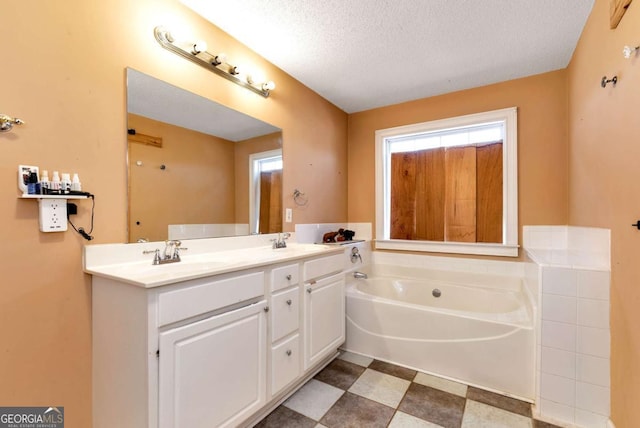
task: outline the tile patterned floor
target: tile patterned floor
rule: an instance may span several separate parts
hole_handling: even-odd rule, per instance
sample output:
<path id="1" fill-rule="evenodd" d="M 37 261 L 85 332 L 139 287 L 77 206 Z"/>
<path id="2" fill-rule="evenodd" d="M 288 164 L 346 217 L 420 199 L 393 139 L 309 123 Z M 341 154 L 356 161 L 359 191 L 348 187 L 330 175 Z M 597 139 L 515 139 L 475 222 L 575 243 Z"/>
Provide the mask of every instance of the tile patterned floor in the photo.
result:
<path id="1" fill-rule="evenodd" d="M 531 404 L 490 392 L 355 354 L 344 352 L 255 427 L 264 428 L 285 428 L 289 427 L 314 428 L 378 427 L 401 428 L 469 428 L 517 428 L 521 427 L 540 428 L 558 428 L 552 425 L 531 418 Z"/>

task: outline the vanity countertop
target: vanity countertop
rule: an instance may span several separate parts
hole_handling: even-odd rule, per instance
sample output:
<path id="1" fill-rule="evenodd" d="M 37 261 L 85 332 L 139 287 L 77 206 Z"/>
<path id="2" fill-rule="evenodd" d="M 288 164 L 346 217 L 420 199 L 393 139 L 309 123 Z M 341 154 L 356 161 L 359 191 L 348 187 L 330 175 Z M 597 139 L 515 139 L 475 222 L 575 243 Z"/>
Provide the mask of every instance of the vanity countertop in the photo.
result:
<path id="1" fill-rule="evenodd" d="M 147 257 L 143 260 L 123 261 L 121 257 L 108 257 L 109 250 L 118 252 L 120 246 L 124 246 L 122 251 L 131 252 L 131 247 L 139 247 L 136 255 L 142 253 L 143 245 L 148 246 L 153 244 L 111 244 L 85 247 L 84 262 L 84 271 L 89 274 L 119 281 L 146 288 L 151 288 L 199 278 L 295 260 L 322 255 L 338 254 L 344 251 L 343 247 L 314 244 L 299 244 L 293 243 L 284 248 L 275 249 L 268 245 L 226 250 L 217 249 L 213 251 L 181 254 L 181 262 L 158 265 L 153 265 L 151 258 Z"/>

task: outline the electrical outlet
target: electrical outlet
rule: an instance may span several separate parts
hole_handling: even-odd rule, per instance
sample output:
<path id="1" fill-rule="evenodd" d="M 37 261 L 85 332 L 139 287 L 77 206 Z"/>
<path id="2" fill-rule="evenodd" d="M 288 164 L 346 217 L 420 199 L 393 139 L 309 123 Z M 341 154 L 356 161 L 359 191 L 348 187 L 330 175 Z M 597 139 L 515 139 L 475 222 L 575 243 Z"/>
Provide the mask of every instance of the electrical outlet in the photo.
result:
<path id="1" fill-rule="evenodd" d="M 290 208 L 286 208 L 285 213 L 285 222 L 289 223 L 292 222 L 292 209 Z"/>
<path id="2" fill-rule="evenodd" d="M 61 232 L 67 230 L 67 201 L 64 199 L 39 199 L 39 212 L 40 232 Z"/>

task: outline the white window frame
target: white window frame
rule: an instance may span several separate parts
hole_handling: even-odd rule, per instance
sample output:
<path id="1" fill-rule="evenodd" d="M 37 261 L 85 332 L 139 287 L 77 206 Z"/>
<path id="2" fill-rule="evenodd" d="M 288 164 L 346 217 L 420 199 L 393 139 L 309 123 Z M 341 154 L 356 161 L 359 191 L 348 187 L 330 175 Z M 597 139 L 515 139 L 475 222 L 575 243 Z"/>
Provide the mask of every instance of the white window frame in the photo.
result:
<path id="1" fill-rule="evenodd" d="M 376 249 L 399 250 L 517 257 L 518 255 L 518 201 L 517 162 L 517 107 L 503 109 L 403 126 L 379 130 L 375 131 L 376 211 Z M 505 125 L 505 138 L 503 142 L 503 243 L 473 243 L 390 239 L 390 159 L 389 140 L 395 137 L 475 125 L 483 123 L 502 121 Z"/>
<path id="2" fill-rule="evenodd" d="M 261 170 L 259 165 L 263 161 L 274 158 L 282 158 L 282 149 L 276 149 L 274 150 L 250 154 L 249 159 L 249 213 L 250 217 L 249 222 L 249 230 L 250 234 L 257 234 L 259 229 L 260 187 L 260 176 Z"/>

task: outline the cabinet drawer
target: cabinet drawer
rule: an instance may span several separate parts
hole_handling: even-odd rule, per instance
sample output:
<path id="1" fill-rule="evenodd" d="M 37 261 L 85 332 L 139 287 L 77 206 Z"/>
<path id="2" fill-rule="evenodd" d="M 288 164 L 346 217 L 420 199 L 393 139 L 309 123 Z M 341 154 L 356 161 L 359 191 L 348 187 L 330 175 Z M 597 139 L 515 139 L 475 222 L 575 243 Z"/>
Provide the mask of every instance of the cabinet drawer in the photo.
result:
<path id="1" fill-rule="evenodd" d="M 272 363 L 271 370 L 271 390 L 272 396 L 275 395 L 299 376 L 301 368 L 300 359 L 300 346 L 299 335 L 295 335 L 279 345 L 272 348 L 272 352 L 271 359 Z"/>
<path id="2" fill-rule="evenodd" d="M 294 289 L 274 294 L 272 298 L 272 309 L 271 313 L 272 329 L 272 341 L 274 342 L 299 328 L 299 290 L 296 286 Z"/>
<path id="3" fill-rule="evenodd" d="M 224 279 L 204 281 L 202 284 L 167 292 L 161 292 L 158 297 L 159 307 L 159 326 L 165 325 L 201 314 L 264 295 L 264 272 L 256 272 L 247 274 L 243 274 Z"/>
<path id="4" fill-rule="evenodd" d="M 274 291 L 294 285 L 298 284 L 299 278 L 299 268 L 298 264 L 293 264 L 273 269 L 271 276 L 271 287 L 272 291 Z"/>
<path id="5" fill-rule="evenodd" d="M 343 253 L 320 258 L 304 262 L 304 281 L 305 281 L 339 272 L 344 269 L 346 257 Z"/>

